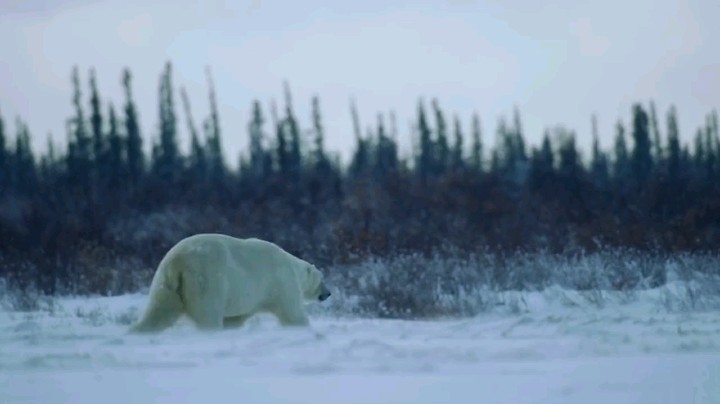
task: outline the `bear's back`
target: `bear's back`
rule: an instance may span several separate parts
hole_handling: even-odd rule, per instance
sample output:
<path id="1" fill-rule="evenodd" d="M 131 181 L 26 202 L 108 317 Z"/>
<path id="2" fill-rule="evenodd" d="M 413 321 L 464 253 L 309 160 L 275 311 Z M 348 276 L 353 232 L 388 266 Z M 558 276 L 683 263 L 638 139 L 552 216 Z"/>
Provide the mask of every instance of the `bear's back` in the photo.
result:
<path id="1" fill-rule="evenodd" d="M 249 260 L 256 266 L 261 267 L 269 266 L 280 267 L 296 266 L 300 259 L 287 252 L 279 246 L 272 242 L 255 238 L 248 238 L 246 239 L 235 239 L 238 243 L 237 249 L 233 249 L 233 253 L 238 255 L 240 259 L 244 261 Z"/>
<path id="2" fill-rule="evenodd" d="M 227 257 L 229 266 L 233 267 L 242 272 L 246 271 L 253 272 L 258 271 L 279 270 L 304 267 L 305 261 L 289 253 L 276 244 L 272 242 L 255 238 L 249 238 L 243 239 L 217 233 L 202 233 L 187 237 L 176 244 L 168 253 L 168 257 L 193 256 L 193 257 L 206 256 L 207 261 L 212 261 L 223 256 Z"/>

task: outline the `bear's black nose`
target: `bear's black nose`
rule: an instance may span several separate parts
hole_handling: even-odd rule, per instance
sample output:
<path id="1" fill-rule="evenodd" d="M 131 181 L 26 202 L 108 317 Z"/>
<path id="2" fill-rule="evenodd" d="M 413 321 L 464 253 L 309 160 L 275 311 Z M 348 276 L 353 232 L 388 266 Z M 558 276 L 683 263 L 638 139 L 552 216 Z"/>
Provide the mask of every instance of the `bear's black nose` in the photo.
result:
<path id="1" fill-rule="evenodd" d="M 321 294 L 319 297 L 319 301 L 323 301 L 327 299 L 331 296 L 331 293 L 329 292 L 328 292 Z"/>

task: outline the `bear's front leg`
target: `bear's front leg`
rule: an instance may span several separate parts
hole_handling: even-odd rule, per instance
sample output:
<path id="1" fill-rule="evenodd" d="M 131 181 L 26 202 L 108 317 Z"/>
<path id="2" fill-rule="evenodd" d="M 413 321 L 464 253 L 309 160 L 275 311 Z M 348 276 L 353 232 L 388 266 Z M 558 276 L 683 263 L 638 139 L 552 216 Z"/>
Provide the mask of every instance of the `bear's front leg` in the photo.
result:
<path id="1" fill-rule="evenodd" d="M 301 302 L 297 302 L 299 303 L 284 306 L 279 308 L 275 313 L 281 325 L 286 326 L 309 326 L 309 321 L 307 316 L 303 309 Z"/>

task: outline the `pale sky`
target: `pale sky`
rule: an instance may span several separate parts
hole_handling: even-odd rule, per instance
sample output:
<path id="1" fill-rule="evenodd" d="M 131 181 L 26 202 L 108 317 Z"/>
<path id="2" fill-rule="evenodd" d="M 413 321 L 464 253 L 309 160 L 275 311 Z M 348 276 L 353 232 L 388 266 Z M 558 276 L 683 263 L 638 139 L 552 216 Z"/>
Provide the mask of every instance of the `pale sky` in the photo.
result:
<path id="1" fill-rule="evenodd" d="M 346 162 L 354 141 L 348 104 L 351 97 L 356 99 L 364 125 L 375 124 L 377 112 L 397 111 L 401 150 L 410 149 L 409 126 L 414 118 L 418 99 L 437 97 L 445 111 L 459 113 L 468 133 L 471 112 L 477 111 L 482 118 L 485 144 L 494 142 L 499 116 L 510 117 L 515 104 L 520 108 L 528 143 L 537 144 L 545 128 L 561 124 L 575 130 L 587 157 L 592 113 L 598 114 L 602 147 L 611 148 L 616 119 L 629 120 L 632 102 L 655 100 L 664 130 L 666 109 L 673 103 L 678 107 L 682 140 L 688 142 L 709 111 L 720 106 L 720 2 L 712 0 L 538 1 L 533 0 L 355 1 L 309 0 L 290 1 L 262 0 L 237 1 L 157 0 L 96 1 L 2 0 L 0 4 L 0 111 L 12 135 L 17 113 L 29 123 L 35 150 L 44 150 L 48 131 L 60 143 L 65 144 L 64 121 L 72 115 L 70 75 L 74 64 L 81 70 L 87 112 L 88 69 L 96 68 L 102 101 L 120 107 L 124 101 L 120 79 L 122 68 L 131 67 L 146 147 L 157 134 L 158 77 L 166 60 L 173 62 L 175 87 L 186 86 L 197 122 L 207 114 L 208 104 L 204 70 L 209 65 L 214 72 L 228 161 L 234 165 L 239 151 L 247 149 L 247 123 L 253 98 L 262 101 L 268 118 L 270 100 L 282 101 L 282 80 L 290 81 L 296 112 L 304 128 L 310 128 L 310 98 L 314 93 L 320 96 L 329 149 L 342 153 Z M 188 148 L 184 119 L 179 107 L 182 148 Z"/>

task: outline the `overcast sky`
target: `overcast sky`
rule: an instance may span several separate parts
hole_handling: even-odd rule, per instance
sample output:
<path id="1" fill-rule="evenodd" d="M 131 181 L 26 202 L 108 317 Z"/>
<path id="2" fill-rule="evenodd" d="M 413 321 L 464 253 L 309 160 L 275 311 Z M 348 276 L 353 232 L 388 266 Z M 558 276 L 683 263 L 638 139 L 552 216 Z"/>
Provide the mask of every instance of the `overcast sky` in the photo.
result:
<path id="1" fill-rule="evenodd" d="M 598 115 L 602 146 L 609 149 L 618 117 L 628 123 L 632 102 L 655 99 L 664 128 L 665 112 L 671 103 L 678 106 L 683 141 L 690 139 L 707 112 L 720 107 L 720 2 L 712 0 L 550 1 L 521 0 L 365 1 L 305 0 L 297 1 L 258 0 L 240 1 L 154 0 L 99 1 L 1 0 L 0 5 L 0 110 L 12 134 L 17 113 L 29 122 L 35 148 L 42 151 L 49 131 L 60 144 L 65 142 L 64 121 L 72 114 L 70 76 L 73 64 L 79 66 L 85 86 L 89 67 L 95 67 L 103 103 L 123 104 L 120 78 L 123 67 L 131 67 L 146 145 L 157 135 L 158 77 L 166 60 L 173 61 L 175 87 L 186 86 L 197 122 L 207 114 L 208 107 L 204 68 L 211 65 L 216 81 L 222 127 L 229 161 L 235 165 L 237 153 L 247 145 L 246 123 L 253 99 L 259 99 L 267 107 L 273 98 L 282 101 L 282 80 L 290 81 L 297 113 L 304 127 L 310 127 L 309 100 L 314 93 L 320 96 L 329 148 L 347 155 L 354 144 L 348 105 L 350 97 L 356 98 L 364 124 L 374 123 L 378 112 L 397 111 L 401 148 L 408 151 L 410 120 L 414 118 L 418 99 L 437 97 L 446 111 L 457 112 L 467 127 L 473 110 L 482 118 L 485 141 L 492 144 L 500 115 L 510 116 L 514 104 L 520 108 L 528 141 L 536 145 L 545 127 L 563 124 L 577 131 L 581 146 L 589 146 L 591 113 Z M 181 141 L 186 149 L 187 135 L 181 115 Z"/>

